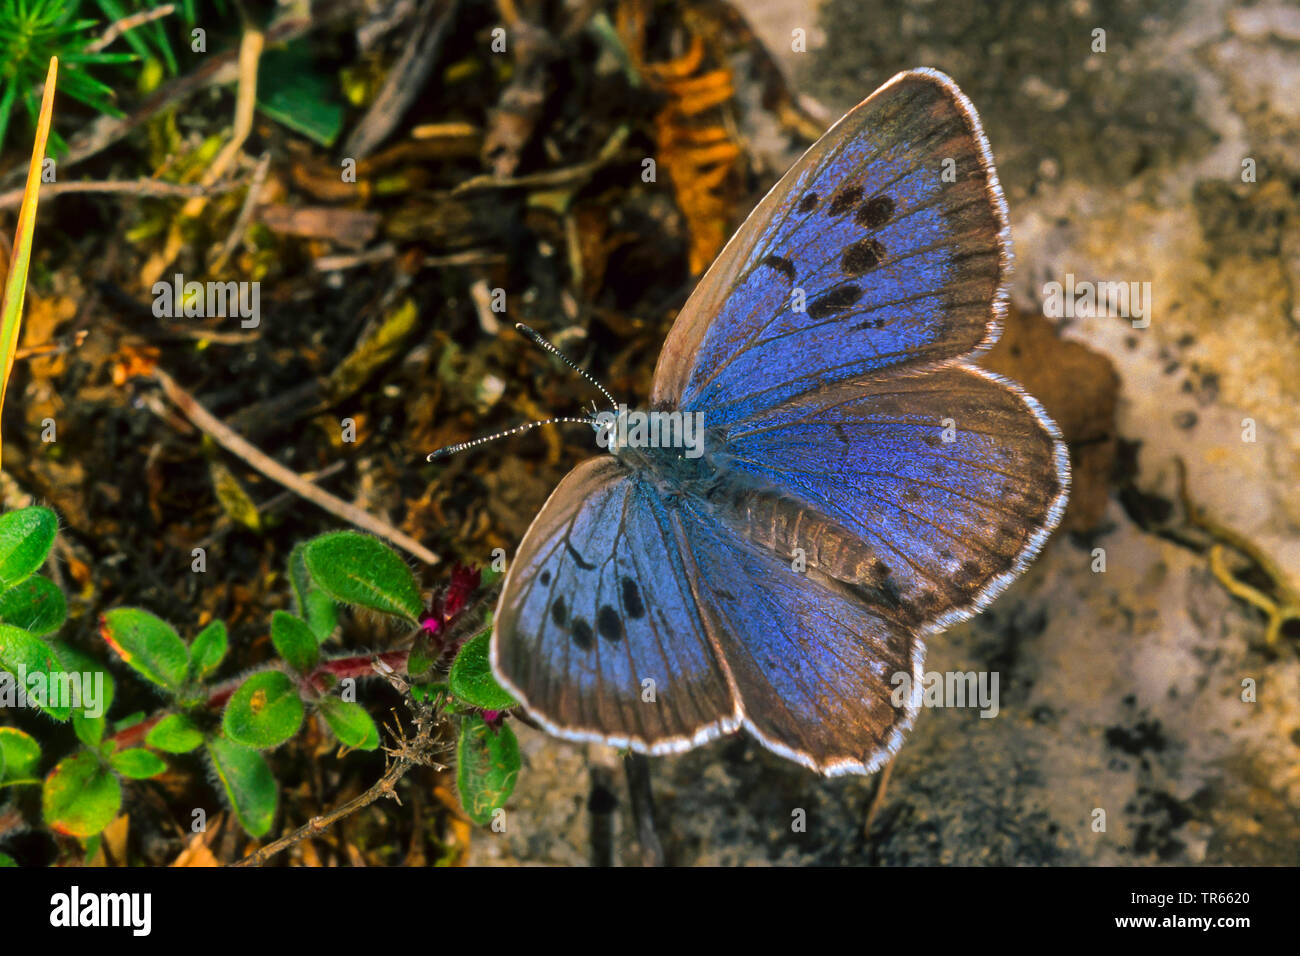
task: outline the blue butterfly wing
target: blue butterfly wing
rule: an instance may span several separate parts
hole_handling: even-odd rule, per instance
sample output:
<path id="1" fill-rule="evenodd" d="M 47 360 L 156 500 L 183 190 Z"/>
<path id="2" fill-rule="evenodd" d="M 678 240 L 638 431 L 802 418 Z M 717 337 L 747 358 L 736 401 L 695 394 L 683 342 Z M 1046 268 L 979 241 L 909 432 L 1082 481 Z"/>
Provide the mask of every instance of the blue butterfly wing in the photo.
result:
<path id="1" fill-rule="evenodd" d="M 569 739 L 597 740 L 654 754 L 686 749 L 740 726 L 731 685 L 709 638 L 684 565 L 680 519 L 642 476 L 609 456 L 582 463 L 562 481 L 528 530 L 508 570 L 495 617 L 491 653 L 497 679 L 551 732 Z"/>
<path id="2" fill-rule="evenodd" d="M 704 411 L 711 425 L 723 425 L 812 389 L 887 369 L 928 365 L 966 355 L 995 342 L 1005 301 L 1004 284 L 1011 259 L 1007 218 L 989 148 L 971 104 L 950 79 L 934 70 L 901 73 L 844 117 L 793 166 L 738 230 L 683 308 L 670 333 L 657 366 L 652 397 L 654 407 Z"/>
<path id="3" fill-rule="evenodd" d="M 1064 510 L 1069 478 L 1067 451 L 1055 426 L 1031 397 L 993 373 L 956 363 L 917 375 L 890 375 L 834 386 L 795 399 L 734 425 L 728 435 L 729 481 L 780 497 L 784 510 L 819 515 L 850 538 L 861 573 L 852 573 L 853 564 L 832 553 L 850 572 L 840 574 L 870 588 L 876 600 L 912 629 L 932 633 L 975 612 L 1000 592 L 1038 551 Z M 802 547 L 810 563 L 817 564 L 817 522 L 805 522 L 798 531 L 784 536 L 779 553 Z M 754 534 L 739 521 L 737 533 Z"/>
<path id="4" fill-rule="evenodd" d="M 691 580 L 711 637 L 735 685 L 744 726 L 768 749 L 826 775 L 873 772 L 897 750 L 919 707 L 923 640 L 888 610 L 863 601 L 859 593 L 811 567 L 801 571 L 731 527 L 703 503 L 687 499 L 682 502 L 682 524 L 687 530 Z"/>

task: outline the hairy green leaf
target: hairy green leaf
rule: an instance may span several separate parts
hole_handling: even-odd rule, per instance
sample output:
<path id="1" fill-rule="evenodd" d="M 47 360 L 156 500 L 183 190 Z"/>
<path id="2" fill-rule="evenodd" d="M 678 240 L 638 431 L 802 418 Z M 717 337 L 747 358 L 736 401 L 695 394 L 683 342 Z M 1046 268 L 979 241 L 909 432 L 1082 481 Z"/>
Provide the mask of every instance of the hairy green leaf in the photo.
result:
<path id="1" fill-rule="evenodd" d="M 156 755 L 143 748 L 132 748 L 112 754 L 110 758 L 111 767 L 124 776 L 133 779 L 146 779 L 159 775 L 167 770 L 167 763 Z"/>
<path id="2" fill-rule="evenodd" d="M 203 743 L 203 734 L 189 718 L 181 714 L 167 714 L 146 733 L 145 741 L 149 746 L 167 753 L 184 753 L 194 750 Z"/>
<path id="3" fill-rule="evenodd" d="M 64 671 L 51 648 L 46 642 L 22 629 L 6 624 L 0 624 L 0 671 L 9 671 L 13 678 L 0 679 L 0 693 L 5 693 L 5 683 L 9 684 L 8 692 L 16 695 L 18 690 L 23 691 L 29 701 L 57 720 L 66 722 L 72 710 L 60 693 L 66 684 Z"/>
<path id="4" fill-rule="evenodd" d="M 489 825 L 496 809 L 503 807 L 513 791 L 521 764 L 521 760 L 516 738 L 510 727 L 504 725 L 494 731 L 479 715 L 468 715 L 461 720 L 457 746 L 457 783 L 463 806 L 468 816 L 478 825 Z"/>
<path id="5" fill-rule="evenodd" d="M 194 637 L 189 649 L 189 673 L 192 678 L 202 680 L 211 675 L 225 658 L 228 648 L 227 627 L 222 620 L 214 620 Z"/>
<path id="6" fill-rule="evenodd" d="M 10 727 L 0 727 L 0 782 L 33 778 L 41 755 L 40 746 L 36 740 L 28 734 L 16 728 Z"/>
<path id="7" fill-rule="evenodd" d="M 13 625 L 38 635 L 45 635 L 57 630 L 67 618 L 66 600 L 61 590 L 49 579 L 38 575 L 30 577 L 0 594 L 0 622 Z"/>
<path id="8" fill-rule="evenodd" d="M 330 696 L 320 700 L 320 710 L 330 728 L 343 744 L 352 748 L 366 751 L 377 749 L 379 742 L 378 729 L 368 712 L 359 704 L 342 700 L 336 697 Z"/>
<path id="9" fill-rule="evenodd" d="M 53 544 L 58 528 L 58 519 L 50 508 L 33 506 L 0 515 L 0 590 L 8 589 L 29 577 L 43 564 Z"/>
<path id="10" fill-rule="evenodd" d="M 271 629 L 272 642 L 280 656 L 296 671 L 303 674 L 309 673 L 316 665 L 319 658 L 319 645 L 315 636 L 304 621 L 287 612 L 277 610 L 272 614 Z"/>
<path id="11" fill-rule="evenodd" d="M 207 750 L 227 801 L 246 831 L 254 837 L 263 837 L 272 826 L 278 802 L 278 790 L 273 774 L 260 753 L 220 737 L 207 742 Z"/>
<path id="12" fill-rule="evenodd" d="M 121 608 L 109 611 L 101 617 L 101 635 L 123 661 L 148 680 L 174 693 L 180 690 L 185 680 L 189 661 L 189 650 L 171 625 L 147 611 L 133 608 Z"/>
<path id="13" fill-rule="evenodd" d="M 476 635 L 464 644 L 453 663 L 449 676 L 451 694 L 464 703 L 488 710 L 504 710 L 517 706 L 517 702 L 497 682 L 491 671 L 489 653 L 491 630 Z"/>
<path id="14" fill-rule="evenodd" d="M 424 609 L 418 587 L 410 569 L 398 554 L 377 539 L 360 533 L 347 531 L 325 534 L 307 543 L 304 553 L 305 563 L 315 582 L 337 601 L 361 606 L 416 621 Z"/>
<path id="15" fill-rule="evenodd" d="M 253 674 L 237 689 L 228 702 L 223 717 L 223 728 L 226 735 L 237 744 L 256 749 L 269 749 L 282 744 L 297 732 L 304 718 L 304 707 L 296 686 L 286 674 L 276 669 Z"/>
<path id="16" fill-rule="evenodd" d="M 47 824 L 57 832 L 79 837 L 89 837 L 103 829 L 117 815 L 121 802 L 121 787 L 117 779 L 101 762 L 94 752 L 82 750 L 59 763 L 45 779 L 42 795 L 43 816 Z"/>

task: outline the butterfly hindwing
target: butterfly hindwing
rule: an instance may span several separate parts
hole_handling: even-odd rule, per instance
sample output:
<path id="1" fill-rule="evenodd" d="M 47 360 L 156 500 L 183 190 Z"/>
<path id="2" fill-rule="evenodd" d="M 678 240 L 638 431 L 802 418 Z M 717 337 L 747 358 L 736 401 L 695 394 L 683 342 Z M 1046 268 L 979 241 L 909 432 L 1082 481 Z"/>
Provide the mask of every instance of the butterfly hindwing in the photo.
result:
<path id="1" fill-rule="evenodd" d="M 650 753 L 679 751 L 738 727 L 731 687 L 707 637 L 683 566 L 677 518 L 645 480 L 608 456 L 584 462 L 563 480 L 530 527 L 509 569 L 497 610 L 492 643 L 493 667 L 505 686 L 552 732 L 571 739 L 600 740 Z"/>
<path id="2" fill-rule="evenodd" d="M 799 569 L 726 526 L 695 502 L 682 504 L 692 582 L 709 629 L 737 689 L 745 726 L 770 750 L 826 775 L 872 772 L 898 748 L 918 706 L 923 649 L 920 638 L 885 609 L 870 606 L 848 588 L 813 569 Z"/>
<path id="3" fill-rule="evenodd" d="M 891 368 L 928 365 L 968 354 L 996 340 L 1010 253 L 1006 214 L 989 148 L 970 103 L 947 76 L 922 69 L 897 76 L 843 118 L 796 163 L 742 225 L 687 302 L 669 334 L 656 371 L 652 405 L 705 411 L 712 424 L 726 424 L 806 391 Z"/>
<path id="4" fill-rule="evenodd" d="M 955 364 L 917 375 L 890 375 L 831 387 L 766 411 L 732 428 L 727 440 L 732 467 L 748 481 L 787 495 L 851 533 L 879 562 L 870 586 L 896 604 L 904 620 L 915 628 L 936 630 L 983 607 L 1037 552 L 1063 511 L 1069 477 L 1066 451 L 1055 426 L 1019 388 L 983 370 Z"/>

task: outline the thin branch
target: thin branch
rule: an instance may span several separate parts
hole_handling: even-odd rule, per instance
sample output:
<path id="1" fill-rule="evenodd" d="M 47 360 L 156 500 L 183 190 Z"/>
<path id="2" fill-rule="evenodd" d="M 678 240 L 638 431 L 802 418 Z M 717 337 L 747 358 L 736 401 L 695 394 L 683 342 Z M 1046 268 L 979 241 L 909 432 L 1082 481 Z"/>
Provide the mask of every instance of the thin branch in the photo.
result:
<path id="1" fill-rule="evenodd" d="M 108 46 L 120 36 L 132 29 L 152 21 L 172 14 L 175 10 L 174 4 L 166 4 L 155 9 L 138 12 L 123 18 L 110 25 L 101 38 L 88 45 L 86 49 L 89 52 L 99 52 Z"/>
<path id="2" fill-rule="evenodd" d="M 229 181 L 211 185 L 170 183 L 160 180 L 143 178 L 135 180 L 80 181 L 45 183 L 41 185 L 41 199 L 48 199 L 62 194 L 85 193 L 128 194 L 152 198 L 200 198 L 240 188 L 245 184 L 238 181 Z M 11 208 L 20 205 L 23 190 L 15 189 L 0 194 L 0 209 Z"/>
<path id="3" fill-rule="evenodd" d="M 236 433 L 213 415 L 159 367 L 153 373 L 170 401 L 195 425 L 217 443 L 265 476 L 346 522 L 393 543 L 428 565 L 438 564 L 439 557 L 403 532 L 360 508 L 326 492 L 270 457 Z"/>

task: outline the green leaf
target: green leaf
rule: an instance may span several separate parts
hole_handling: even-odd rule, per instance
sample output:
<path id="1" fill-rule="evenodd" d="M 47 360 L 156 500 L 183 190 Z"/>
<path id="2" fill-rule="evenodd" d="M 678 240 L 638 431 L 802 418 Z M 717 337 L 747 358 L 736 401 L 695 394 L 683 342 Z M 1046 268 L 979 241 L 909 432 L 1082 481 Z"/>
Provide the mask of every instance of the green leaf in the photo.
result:
<path id="1" fill-rule="evenodd" d="M 131 748 L 113 754 L 109 759 L 112 767 L 124 776 L 133 779 L 147 779 L 165 772 L 168 768 L 166 762 L 156 755 L 143 748 Z"/>
<path id="2" fill-rule="evenodd" d="M 41 576 L 33 576 L 0 594 L 0 622 L 13 625 L 38 635 L 48 634 L 58 629 L 67 618 L 66 600 L 61 590 L 50 580 Z"/>
<path id="3" fill-rule="evenodd" d="M 260 57 L 258 85 L 258 108 L 274 120 L 327 148 L 333 145 L 342 128 L 344 112 L 337 85 L 331 76 L 317 69 L 307 43 L 295 43 L 282 50 L 268 50 Z"/>
<path id="4" fill-rule="evenodd" d="M 9 867 L 16 867 L 17 863 L 12 857 L 7 854 L 0 852 L 0 868 Z"/>
<path id="5" fill-rule="evenodd" d="M 308 673 L 315 667 L 319 657 L 319 647 L 316 637 L 306 623 L 288 612 L 276 610 L 273 614 L 271 624 L 271 639 L 278 653 L 295 671 L 304 674 Z"/>
<path id="6" fill-rule="evenodd" d="M 0 781 L 24 779 L 29 779 L 33 777 L 40 759 L 41 751 L 38 742 L 28 734 L 16 728 L 10 727 L 0 727 Z"/>
<path id="7" fill-rule="evenodd" d="M 203 680 L 215 671 L 224 659 L 228 649 L 228 642 L 226 626 L 222 620 L 214 620 L 197 635 L 192 640 L 189 650 L 189 674 L 192 679 Z"/>
<path id="8" fill-rule="evenodd" d="M 380 742 L 377 727 L 367 711 L 359 704 L 342 700 L 336 697 L 330 696 L 320 700 L 320 709 L 330 728 L 343 744 L 354 749 L 367 751 L 377 749 Z"/>
<path id="9" fill-rule="evenodd" d="M 189 662 L 189 650 L 171 625 L 147 611 L 131 608 L 121 608 L 109 611 L 101 617 L 101 635 L 123 661 L 148 680 L 174 693 L 180 690 L 185 680 Z"/>
<path id="10" fill-rule="evenodd" d="M 107 726 L 107 720 L 103 717 L 88 717 L 79 711 L 72 714 L 72 724 L 76 735 L 81 742 L 90 748 L 98 748 L 104 736 Z"/>
<path id="11" fill-rule="evenodd" d="M 255 751 L 241 746 L 224 738 L 215 738 L 207 743 L 207 750 L 228 802 L 246 831 L 254 837 L 263 837 L 272 827 L 278 801 L 278 793 L 274 776 L 262 755 Z"/>
<path id="12" fill-rule="evenodd" d="M 58 721 L 66 721 L 71 713 L 71 706 L 50 703 L 55 699 L 52 688 L 63 685 L 64 672 L 50 646 L 40 639 L 19 628 L 0 623 L 0 671 L 10 671 L 15 688 L 26 692 L 27 700 Z"/>
<path id="13" fill-rule="evenodd" d="M 47 825 L 57 832 L 79 837 L 89 837 L 99 832 L 115 817 L 121 805 L 121 786 L 116 777 L 103 766 L 95 753 L 83 750 L 60 762 L 47 777 L 44 783 L 42 797 L 43 814 Z"/>
<path id="14" fill-rule="evenodd" d="M 300 543 L 294 547 L 289 560 L 289 567 L 295 613 L 307 622 L 318 642 L 322 643 L 332 636 L 338 625 L 338 607 L 332 598 L 313 582 L 306 566 L 304 557 L 305 545 Z"/>
<path id="15" fill-rule="evenodd" d="M 79 707 L 74 707 L 72 711 L 93 718 L 107 715 L 115 695 L 115 682 L 102 663 L 89 655 L 61 641 L 50 641 L 49 646 L 65 675 L 79 675 L 81 698 Z"/>
<path id="16" fill-rule="evenodd" d="M 493 811 L 503 806 L 513 791 L 521 764 L 517 740 L 511 728 L 503 725 L 496 732 L 478 715 L 468 715 L 461 720 L 457 746 L 457 783 L 463 807 L 470 818 L 478 825 L 485 826 L 491 822 Z"/>
<path id="17" fill-rule="evenodd" d="M 34 506 L 6 513 L 0 517 L 0 590 L 7 590 L 33 574 L 44 562 L 53 544 L 58 528 L 58 520 L 54 512 L 46 507 Z"/>
<path id="18" fill-rule="evenodd" d="M 291 679 L 281 671 L 271 670 L 254 674 L 237 689 L 228 702 L 223 716 L 223 728 L 226 736 L 239 745 L 256 749 L 266 749 L 278 746 L 294 735 L 301 725 L 304 715 L 304 707 L 296 687 Z"/>
<path id="19" fill-rule="evenodd" d="M 517 702 L 496 682 L 491 670 L 489 656 L 491 631 L 487 630 L 472 638 L 464 644 L 453 663 L 449 676 L 450 693 L 462 702 L 488 710 L 504 710 L 517 706 Z"/>
<path id="20" fill-rule="evenodd" d="M 167 753 L 184 753 L 194 750 L 203 743 L 203 734 L 189 718 L 180 714 L 167 714 L 146 733 L 145 741 L 149 746 Z"/>
<path id="21" fill-rule="evenodd" d="M 355 532 L 346 531 L 323 535 L 307 543 L 304 554 L 305 563 L 312 577 L 332 598 L 343 603 L 358 605 L 389 614 L 403 616 L 415 623 L 423 609 L 419 590 L 411 570 L 397 553 L 375 538 Z"/>

